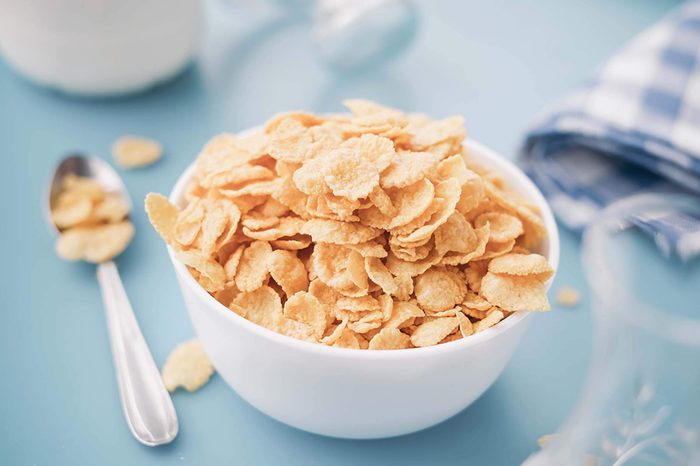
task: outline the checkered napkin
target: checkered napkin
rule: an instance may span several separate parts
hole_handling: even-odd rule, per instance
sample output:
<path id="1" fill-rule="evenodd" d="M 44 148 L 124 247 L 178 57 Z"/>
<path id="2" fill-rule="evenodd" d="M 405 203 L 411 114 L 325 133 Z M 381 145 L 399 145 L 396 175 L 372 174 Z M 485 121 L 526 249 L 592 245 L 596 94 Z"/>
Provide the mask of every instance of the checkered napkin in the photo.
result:
<path id="1" fill-rule="evenodd" d="M 683 192 L 696 196 L 700 204 L 700 2 L 690 2 L 641 34 L 605 63 L 592 79 L 566 99 L 555 111 L 537 123 L 527 136 L 521 153 L 523 165 L 542 190 L 561 221 L 571 229 L 582 230 L 602 208 L 614 201 L 633 194 L 655 192 Z M 670 212 L 652 220 L 638 219 L 639 226 L 652 234 L 660 246 L 674 250 L 683 258 L 700 253 L 700 219 L 686 214 Z"/>

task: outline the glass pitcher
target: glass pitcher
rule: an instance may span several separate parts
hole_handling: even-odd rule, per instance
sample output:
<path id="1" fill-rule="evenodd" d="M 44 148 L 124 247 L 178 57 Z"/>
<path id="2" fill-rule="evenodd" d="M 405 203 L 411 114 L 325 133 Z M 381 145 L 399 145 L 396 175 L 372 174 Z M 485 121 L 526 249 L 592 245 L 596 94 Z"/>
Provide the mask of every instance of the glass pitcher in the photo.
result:
<path id="1" fill-rule="evenodd" d="M 700 231 L 690 231 L 680 240 L 673 242 L 659 233 L 651 234 L 653 222 L 672 214 L 681 227 L 694 225 L 695 219 L 700 219 L 700 202 L 694 197 L 678 195 L 640 195 L 623 200 L 608 207 L 584 234 L 583 255 L 587 275 L 593 294 L 596 332 L 591 369 L 580 400 L 560 431 L 541 451 L 532 455 L 522 464 L 526 466 L 700 466 Z"/>

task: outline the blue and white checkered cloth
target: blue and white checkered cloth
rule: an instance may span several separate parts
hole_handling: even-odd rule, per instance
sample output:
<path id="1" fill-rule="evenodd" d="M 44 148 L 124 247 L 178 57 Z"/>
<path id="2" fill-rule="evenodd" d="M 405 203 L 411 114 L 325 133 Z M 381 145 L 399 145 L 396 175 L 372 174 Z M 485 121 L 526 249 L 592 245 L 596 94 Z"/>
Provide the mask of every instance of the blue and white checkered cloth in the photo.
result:
<path id="1" fill-rule="evenodd" d="M 537 123 L 527 136 L 521 154 L 524 167 L 543 191 L 561 222 L 574 230 L 582 230 L 603 207 L 619 199 L 638 193 L 661 192 L 683 192 L 695 195 L 700 203 L 700 2 L 690 2 L 635 38 L 601 67 L 596 76 L 566 99 L 555 111 Z M 673 249 L 686 258 L 700 252 L 700 218 L 679 213 L 671 213 L 652 222 L 641 222 L 644 229 L 652 233 L 659 244 Z"/>

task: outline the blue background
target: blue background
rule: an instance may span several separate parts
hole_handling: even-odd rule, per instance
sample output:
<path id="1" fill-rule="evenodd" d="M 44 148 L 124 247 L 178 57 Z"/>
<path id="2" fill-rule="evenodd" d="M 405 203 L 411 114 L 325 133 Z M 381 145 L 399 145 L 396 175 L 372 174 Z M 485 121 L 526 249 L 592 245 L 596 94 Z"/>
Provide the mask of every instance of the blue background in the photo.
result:
<path id="1" fill-rule="evenodd" d="M 94 267 L 64 263 L 53 256 L 53 239 L 43 224 L 41 209 L 45 187 L 55 162 L 76 148 L 108 159 L 110 142 L 125 132 L 150 136 L 164 142 L 168 154 L 156 166 L 122 174 L 137 207 L 133 215 L 138 234 L 118 264 L 145 337 L 159 366 L 175 344 L 193 335 L 164 247 L 148 224 L 140 205 L 147 191 L 169 192 L 173 182 L 207 139 L 220 131 L 237 131 L 258 124 L 280 110 L 339 111 L 342 98 L 365 97 L 404 109 L 440 116 L 464 114 L 470 135 L 511 158 L 525 129 L 535 116 L 577 84 L 630 37 L 659 18 L 676 2 L 657 0 L 544 0 L 529 2 L 500 0 L 487 2 L 430 1 L 420 3 L 421 29 L 412 48 L 388 67 L 357 77 L 340 77 L 326 70 L 314 54 L 305 20 L 284 18 L 267 10 L 216 3 L 209 10 L 209 25 L 197 63 L 174 81 L 143 95 L 122 99 L 82 100 L 56 94 L 25 82 L 0 61 L 0 156 L 3 164 L 0 187 L 0 225 L 2 321 L 0 331 L 0 465 L 128 465 L 297 464 L 302 465 L 411 464 L 516 465 L 537 448 L 536 437 L 555 431 L 576 399 L 586 370 L 591 341 L 589 304 L 579 258 L 579 238 L 562 231 L 562 262 L 553 290 L 565 283 L 585 291 L 581 306 L 538 315 L 503 376 L 481 399 L 449 421 L 417 434 L 379 441 L 347 441 L 320 437 L 284 426 L 247 406 L 218 376 L 196 394 L 178 392 L 173 396 L 180 420 L 180 435 L 170 446 L 144 448 L 131 437 L 121 414 Z"/>

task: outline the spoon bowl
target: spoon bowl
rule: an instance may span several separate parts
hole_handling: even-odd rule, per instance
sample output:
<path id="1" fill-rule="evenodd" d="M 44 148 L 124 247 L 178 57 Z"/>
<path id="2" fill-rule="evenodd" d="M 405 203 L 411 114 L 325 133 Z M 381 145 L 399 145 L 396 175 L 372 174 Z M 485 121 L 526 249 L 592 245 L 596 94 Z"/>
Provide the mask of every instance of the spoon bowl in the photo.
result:
<path id="1" fill-rule="evenodd" d="M 63 181 L 67 175 L 75 175 L 94 179 L 104 188 L 105 192 L 118 195 L 130 214 L 133 207 L 130 197 L 126 188 L 120 177 L 108 163 L 97 157 L 75 154 L 66 157 L 58 164 L 54 171 L 49 188 L 44 211 L 46 223 L 53 232 L 59 233 L 60 229 L 55 225 L 51 213 L 62 190 Z"/>

